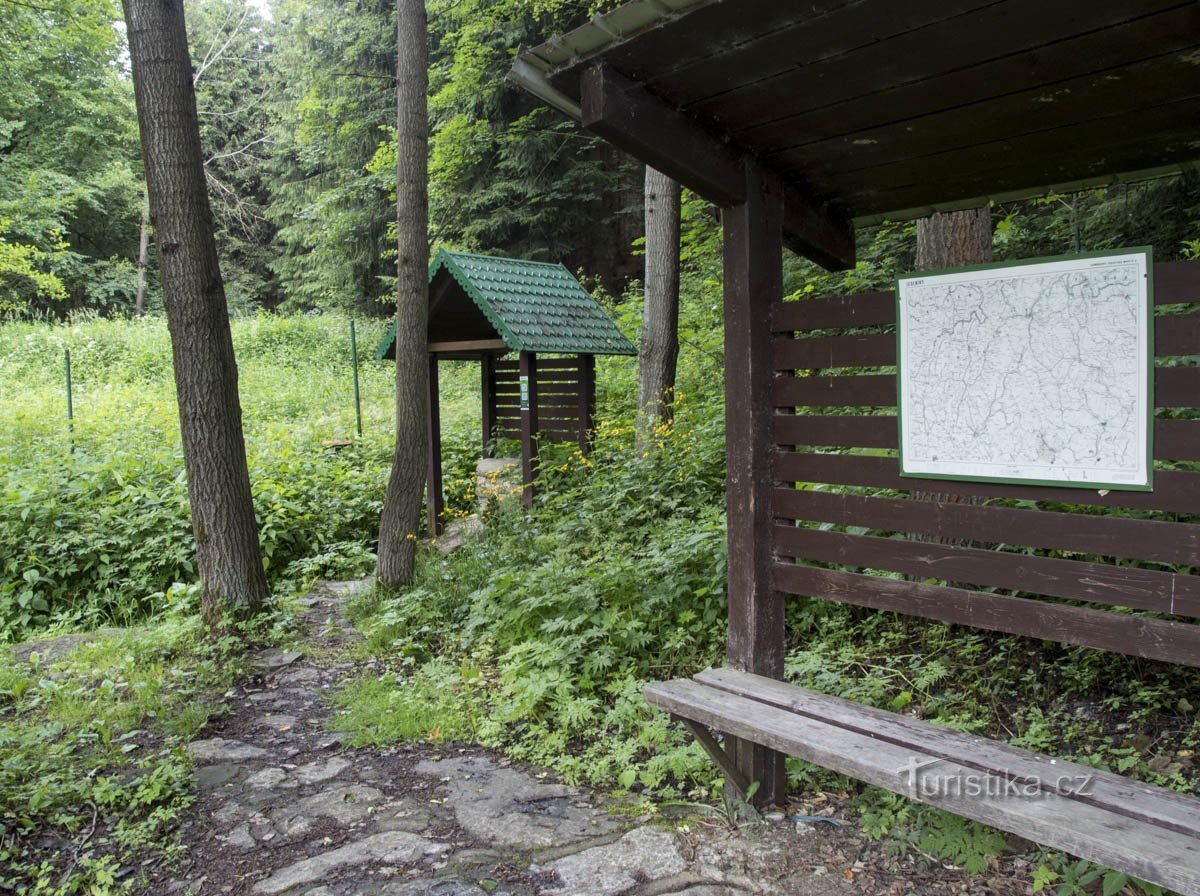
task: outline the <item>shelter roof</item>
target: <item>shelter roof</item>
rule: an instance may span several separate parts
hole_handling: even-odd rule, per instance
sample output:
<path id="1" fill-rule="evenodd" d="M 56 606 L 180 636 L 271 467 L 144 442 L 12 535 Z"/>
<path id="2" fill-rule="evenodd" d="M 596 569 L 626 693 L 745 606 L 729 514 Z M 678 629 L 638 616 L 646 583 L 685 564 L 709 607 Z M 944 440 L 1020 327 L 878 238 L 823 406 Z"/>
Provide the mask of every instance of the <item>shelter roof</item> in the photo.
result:
<path id="1" fill-rule="evenodd" d="M 563 354 L 636 354 L 636 349 L 581 283 L 561 264 L 440 250 L 435 254 L 429 269 L 431 304 L 429 329 L 431 342 L 482 337 L 478 327 L 486 327 L 511 350 Z M 377 359 L 394 358 L 395 323 L 376 352 Z M 465 300 L 474 305 L 464 313 Z M 450 294 L 464 301 L 456 303 Z"/>
<path id="2" fill-rule="evenodd" d="M 643 160 L 720 203 L 722 184 L 711 171 L 743 153 L 773 169 L 825 214 L 867 223 L 977 205 L 988 199 L 1013 199 L 1189 170 L 1200 160 L 1200 4 L 1183 0 L 838 0 L 635 0 L 518 56 L 512 78 Z M 714 137 L 703 150 L 680 133 Z M 621 129 L 639 134 L 622 140 Z"/>

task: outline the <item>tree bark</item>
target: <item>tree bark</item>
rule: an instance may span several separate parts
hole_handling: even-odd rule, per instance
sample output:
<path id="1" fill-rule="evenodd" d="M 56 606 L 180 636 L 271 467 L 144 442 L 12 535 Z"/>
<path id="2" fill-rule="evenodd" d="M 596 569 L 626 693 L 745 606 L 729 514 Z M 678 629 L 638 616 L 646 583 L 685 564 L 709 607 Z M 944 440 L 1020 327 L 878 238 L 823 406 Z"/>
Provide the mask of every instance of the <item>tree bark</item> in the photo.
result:
<path id="1" fill-rule="evenodd" d="M 397 145 L 397 230 L 396 435 L 392 467 L 381 518 L 378 552 L 378 580 L 385 589 L 408 585 L 413 577 L 416 542 L 427 463 L 428 387 L 427 342 L 428 316 L 428 114 L 427 110 L 428 54 L 426 14 L 423 0 L 400 0 L 397 5 L 397 98 L 398 120 Z"/>
<path id="2" fill-rule="evenodd" d="M 960 211 L 934 214 L 918 221 L 916 267 L 920 270 L 949 268 L 988 263 L 993 259 L 991 210 L 987 205 Z M 913 492 L 914 499 L 948 503 L 982 504 L 979 498 L 938 492 Z M 984 545 L 967 540 L 929 536 L 913 536 L 913 540 L 950 545 L 984 547 Z"/>
<path id="3" fill-rule="evenodd" d="M 654 428 L 660 423 L 672 421 L 677 362 L 679 352 L 678 331 L 680 272 L 679 263 L 680 239 L 680 185 L 669 177 L 648 166 L 645 170 L 645 293 L 642 335 L 639 355 L 638 438 L 641 446 L 651 443 Z"/>
<path id="4" fill-rule="evenodd" d="M 123 0 L 152 223 L 156 234 L 173 361 L 198 570 L 202 586 L 201 611 L 211 627 L 254 616 L 269 595 L 260 549 L 245 453 L 236 365 L 205 180 L 182 0 Z"/>
<path id="5" fill-rule="evenodd" d="M 147 277 L 150 230 L 150 216 L 148 200 L 143 206 L 139 240 L 139 252 L 137 266 L 137 285 L 135 301 L 135 315 L 140 318 L 144 315 Z"/>
<path id="6" fill-rule="evenodd" d="M 991 211 L 987 205 L 981 207 L 946 213 L 936 213 L 917 222 L 917 242 L 916 269 L 923 270 L 989 263 L 993 258 Z"/>

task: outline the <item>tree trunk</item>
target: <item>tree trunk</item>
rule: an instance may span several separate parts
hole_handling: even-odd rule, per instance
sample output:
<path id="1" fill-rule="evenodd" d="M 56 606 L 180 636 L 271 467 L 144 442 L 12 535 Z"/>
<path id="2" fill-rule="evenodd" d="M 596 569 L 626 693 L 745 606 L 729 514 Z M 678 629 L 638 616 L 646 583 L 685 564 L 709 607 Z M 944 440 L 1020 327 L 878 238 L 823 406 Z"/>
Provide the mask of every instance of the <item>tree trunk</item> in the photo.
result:
<path id="1" fill-rule="evenodd" d="M 917 242 L 916 269 L 924 270 L 982 264 L 993 261 L 991 209 L 986 206 L 948 213 L 936 213 L 917 222 Z"/>
<path id="2" fill-rule="evenodd" d="M 238 377 L 205 180 L 182 0 L 123 0 L 151 215 L 156 236 L 174 367 L 184 456 L 202 594 L 200 609 L 211 626 L 254 616 L 268 596 L 248 473 L 238 391 Z"/>
<path id="3" fill-rule="evenodd" d="M 920 270 L 949 268 L 988 263 L 993 259 L 991 210 L 987 205 L 960 211 L 934 214 L 918 221 L 916 267 Z M 978 498 L 938 492 L 914 492 L 913 497 L 918 500 L 974 504 L 983 503 Z M 914 540 L 963 546 L 984 546 L 968 540 L 927 536 L 913 536 Z"/>
<path id="4" fill-rule="evenodd" d="M 428 50 L 424 0 L 401 0 L 397 5 L 397 94 L 398 116 L 397 149 L 397 232 L 398 240 L 396 356 L 396 435 L 392 468 L 382 514 L 378 551 L 378 579 L 383 588 L 397 588 L 411 583 L 427 460 L 428 390 L 427 340 L 428 318 L 428 208 L 427 185 L 428 119 L 427 108 Z"/>
<path id="5" fill-rule="evenodd" d="M 135 303 L 135 315 L 140 318 L 144 315 L 147 276 L 150 230 L 150 216 L 148 201 L 144 202 L 140 228 L 137 283 Z"/>
<path id="6" fill-rule="evenodd" d="M 670 422 L 673 416 L 673 403 L 679 345 L 678 341 L 680 221 L 680 185 L 669 177 L 647 166 L 645 170 L 645 292 L 643 326 L 639 356 L 638 441 L 643 447 L 651 442 L 654 428 L 661 422 Z"/>

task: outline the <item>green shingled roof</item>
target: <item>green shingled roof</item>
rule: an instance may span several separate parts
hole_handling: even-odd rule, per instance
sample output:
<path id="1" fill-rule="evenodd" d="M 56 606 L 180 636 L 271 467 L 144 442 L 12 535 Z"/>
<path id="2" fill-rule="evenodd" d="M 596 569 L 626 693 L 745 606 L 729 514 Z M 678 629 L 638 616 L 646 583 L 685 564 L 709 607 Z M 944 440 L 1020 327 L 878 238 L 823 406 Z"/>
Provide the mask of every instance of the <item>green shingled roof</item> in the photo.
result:
<path id="1" fill-rule="evenodd" d="M 596 301 L 563 265 L 449 251 L 441 248 L 436 254 L 429 268 L 429 283 L 444 268 L 474 302 L 495 328 L 501 338 L 511 350 L 566 354 L 636 354 L 636 350 Z M 394 323 L 375 354 L 377 359 L 385 358 L 395 337 Z"/>

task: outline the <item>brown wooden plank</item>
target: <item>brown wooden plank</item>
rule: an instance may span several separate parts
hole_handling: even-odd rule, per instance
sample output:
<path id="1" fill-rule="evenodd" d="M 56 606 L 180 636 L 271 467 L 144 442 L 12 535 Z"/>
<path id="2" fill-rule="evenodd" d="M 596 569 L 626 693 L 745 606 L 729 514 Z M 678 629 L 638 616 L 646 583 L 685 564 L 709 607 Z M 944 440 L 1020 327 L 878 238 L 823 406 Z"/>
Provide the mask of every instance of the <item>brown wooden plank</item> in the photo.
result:
<path id="1" fill-rule="evenodd" d="M 770 534 L 772 382 L 771 333 L 763 323 L 783 292 L 782 243 L 784 193 L 773 177 L 746 163 L 743 174 L 746 181 L 746 201 L 722 212 L 724 287 L 725 384 L 728 575 L 728 663 L 738 668 L 778 677 L 782 675 L 785 650 L 783 597 L 772 587 Z M 747 744 L 734 746 L 737 765 L 748 780 L 759 782 L 763 792 L 757 799 L 782 803 L 787 782 L 782 757 Z"/>
<path id="2" fill-rule="evenodd" d="M 1200 525 L 1173 522 L 925 500 L 869 497 L 828 492 L 781 488 L 774 491 L 772 511 L 776 519 L 824 522 L 842 526 L 863 527 L 880 532 L 896 532 L 997 543 L 1188 566 L 1200 565 Z"/>
<path id="3" fill-rule="evenodd" d="M 814 376 L 804 377 L 780 376 L 775 379 L 773 390 L 775 408 L 808 407 L 895 407 L 897 402 L 896 376 L 892 375 L 858 375 L 854 376 Z"/>
<path id="4" fill-rule="evenodd" d="M 858 294 L 781 302 L 774 304 L 771 314 L 772 331 L 776 333 L 855 327 L 894 325 L 896 321 L 895 295 L 891 290 Z"/>
<path id="5" fill-rule="evenodd" d="M 427 439 L 426 513 L 428 532 L 432 538 L 440 534 L 444 512 L 444 501 L 438 370 L 438 359 L 436 354 L 429 354 L 427 360 L 428 372 Z"/>
<path id="6" fill-rule="evenodd" d="M 771 153 L 786 148 L 852 135 L 865 140 L 883 122 L 939 121 L 937 116 L 953 109 L 967 118 L 976 106 L 1000 107 L 1034 91 L 1081 90 L 1071 81 L 1104 76 L 1096 72 L 1134 64 L 1145 57 L 1171 51 L 1197 29 L 1194 5 L 1173 0 L 1132 5 L 1124 0 L 1104 0 L 1089 4 L 1086 31 L 1080 31 L 1080 10 L 1067 5 L 1049 8 L 1035 0 L 996 5 L 973 20 L 969 29 L 951 20 L 941 26 L 955 35 L 938 49 L 938 72 L 930 72 L 927 54 L 911 54 L 887 45 L 876 45 L 846 61 L 835 86 L 838 98 L 815 108 L 803 101 L 784 115 L 773 109 L 753 123 L 752 116 L 740 116 L 734 136 Z M 999 18 L 1008 26 L 1005 38 L 1023 30 L 1023 47 L 999 39 L 987 24 L 988 18 Z M 787 89 L 785 77 L 773 89 Z M 929 33 L 912 37 L 929 40 Z M 1021 6 L 1035 11 L 1019 13 Z"/>
<path id="7" fill-rule="evenodd" d="M 758 743 L 891 791 L 1028 838 L 1142 879 L 1188 893 L 1200 892 L 1200 848 L 1195 837 L 1157 825 L 1151 825 L 1068 796 L 1042 791 L 973 794 L 963 783 L 967 776 L 978 782 L 978 772 L 953 760 L 928 763 L 930 754 L 726 692 L 689 680 L 650 684 L 643 693 L 647 702 L 674 714 Z"/>
<path id="8" fill-rule="evenodd" d="M 1170 304 L 1200 302 L 1200 261 L 1182 261 L 1158 262 L 1154 268 L 1154 287 L 1156 304 Z"/>
<path id="9" fill-rule="evenodd" d="M 779 524 L 774 529 L 775 551 L 778 556 L 882 571 L 899 572 L 912 576 L 989 587 L 1007 588 L 1041 595 L 1200 618 L 1200 577 L 1160 571 L 951 545 L 931 544 L 905 539 L 860 535 Z"/>
<path id="10" fill-rule="evenodd" d="M 1155 320 L 1155 338 L 1154 349 L 1157 357 L 1182 356 L 1200 354 L 1200 311 L 1187 314 L 1179 314 L 1159 315 Z"/>
<path id="11" fill-rule="evenodd" d="M 497 422 L 497 413 L 495 387 L 495 366 L 496 356 L 491 353 L 486 353 L 481 360 L 481 421 L 483 450 L 483 457 L 489 458 L 494 456 L 493 446 Z"/>
<path id="12" fill-rule="evenodd" d="M 1031 89 L 971 105 L 946 108 L 915 121 L 886 119 L 889 123 L 780 150 L 781 159 L 800 153 L 820 160 L 824 167 L 852 173 L 889 165 L 900 149 L 906 158 L 921 158 L 956 150 L 959 154 L 988 144 L 991 134 L 1005 134 L 1007 142 L 1016 145 L 1033 134 L 1087 127 L 1101 114 L 1110 126 L 1121 116 L 1143 113 L 1147 107 L 1168 107 L 1180 100 L 1180 87 L 1196 75 L 1184 51 L 1195 48 L 1197 27 L 1154 45 L 1137 48 L 1138 53 L 1153 57 L 1091 73 L 1077 79 L 1049 84 L 1038 83 L 1036 74 Z M 1194 22 L 1200 23 L 1200 6 L 1187 13 Z"/>
<path id="13" fill-rule="evenodd" d="M 994 740 L 907 717 L 754 674 L 723 668 L 703 670 L 694 677 L 698 683 L 860 734 L 1015 781 L 1025 783 L 1130 817 L 1194 837 L 1200 832 L 1200 799 L 1143 783 L 1059 757 L 1041 755 Z M 1073 786 L 1073 781 L 1088 780 L 1088 787 Z"/>
<path id="14" fill-rule="evenodd" d="M 898 449 L 898 419 L 893 415 L 860 416 L 848 415 L 810 415 L 777 413 L 774 418 L 774 439 L 778 446 L 806 446 Z M 1200 460 L 1200 420 L 1191 420 L 1159 418 L 1154 421 L 1154 455 L 1156 460 L 1173 460 L 1177 461 Z"/>
<path id="15" fill-rule="evenodd" d="M 776 414 L 774 418 L 774 441 L 781 446 L 801 445 L 810 446 L 853 447 L 895 449 L 898 447 L 898 435 L 897 418 L 892 415 L 869 416 Z"/>
<path id="16" fill-rule="evenodd" d="M 985 0 L 913 0 L 900 4 L 875 5 L 868 16 L 853 8 L 843 14 L 802 22 L 804 28 L 784 30 L 760 38 L 736 56 L 712 60 L 705 68 L 692 70 L 676 89 L 679 95 L 686 91 L 687 107 L 696 114 L 719 121 L 755 121 L 779 115 L 780 97 L 788 97 L 788 105 L 821 105 L 839 98 L 838 86 L 827 79 L 826 72 L 837 72 L 841 78 L 857 72 L 857 60 L 876 46 L 906 45 L 913 41 L 923 45 L 922 36 L 933 27 L 949 25 L 962 40 L 966 13 L 982 14 L 987 8 L 1004 5 Z M 671 81 L 659 85 L 670 95 Z M 930 55 L 927 49 L 920 54 L 927 60 Z"/>
<path id="17" fill-rule="evenodd" d="M 854 334 L 801 339 L 783 337 L 775 339 L 772 346 L 775 370 L 783 370 L 895 366 L 897 354 L 895 334 L 861 335 Z"/>
<path id="18" fill-rule="evenodd" d="M 882 374 L 867 374 L 848 377 L 779 377 L 774 380 L 775 408 L 894 408 L 896 403 L 896 381 L 894 375 Z M 1159 367 L 1154 370 L 1154 408 L 1194 408 L 1200 401 L 1200 367 Z"/>
<path id="19" fill-rule="evenodd" d="M 589 130 L 673 178 L 719 206 L 738 204 L 750 198 L 746 190 L 745 168 L 760 164 L 755 157 L 725 140 L 722 134 L 684 113 L 605 63 L 586 69 L 579 78 L 581 122 Z M 840 207 L 832 207 L 814 197 L 796 177 L 788 181 L 779 180 L 777 188 L 784 196 L 782 225 L 790 237 L 788 246 L 830 270 L 842 270 L 855 266 L 854 228 Z"/>
<path id="20" fill-rule="evenodd" d="M 775 586 L 785 592 L 984 629 L 1083 646 L 1171 663 L 1200 667 L 1200 626 L 1193 623 L 1181 623 L 977 591 L 783 563 L 775 565 Z"/>
<path id="21" fill-rule="evenodd" d="M 575 440 L 575 430 L 564 430 L 545 428 L 538 432 L 538 439 L 543 442 L 571 442 Z M 497 434 L 499 438 L 519 440 L 521 436 L 520 429 L 500 429 Z"/>
<path id="22" fill-rule="evenodd" d="M 579 393 L 579 387 L 556 384 L 545 384 L 539 380 L 539 393 L 544 397 L 562 398 L 568 401 L 574 401 Z M 497 387 L 496 394 L 501 401 L 510 401 L 515 398 L 519 399 L 519 384 L 505 384 Z"/>
<path id="23" fill-rule="evenodd" d="M 782 451 L 775 455 L 775 478 L 782 482 L 816 483 L 859 486 L 900 491 L 918 491 L 1055 503 L 1086 505 L 1191 514 L 1200 513 L 1200 473 L 1180 471 L 1156 471 L 1153 492 L 1109 490 L 1104 494 L 1089 488 L 1030 486 L 999 483 L 928 479 L 900 476 L 898 457 L 816 454 Z"/>
<path id="24" fill-rule="evenodd" d="M 507 345 L 503 340 L 496 339 L 492 340 L 466 340 L 431 342 L 427 344 L 427 352 L 432 353 L 483 352 L 507 349 Z"/>
<path id="25" fill-rule="evenodd" d="M 527 350 L 519 353 L 519 368 L 521 381 L 526 391 L 525 400 L 520 402 L 520 440 L 521 444 L 522 498 L 525 507 L 531 509 L 535 499 L 535 482 L 539 469 L 538 442 L 540 436 L 538 362 L 536 354 Z"/>
<path id="26" fill-rule="evenodd" d="M 1195 122 L 1200 116 L 1200 96 L 1188 96 L 1175 102 L 1146 107 L 1112 118 L 1099 113 L 1085 121 L 1014 137 L 998 136 L 988 142 L 966 147 L 951 147 L 940 153 L 916 157 L 904 156 L 873 169 L 821 168 L 820 160 L 798 153 L 785 153 L 778 159 L 782 166 L 801 166 L 839 193 L 858 215 L 890 212 L 1011 192 L 1133 171 L 1195 162 Z M 1156 141 L 1148 145 L 1143 135 L 1154 132 Z M 1082 157 L 1076 148 L 1086 144 L 1089 152 Z"/>
<path id="27" fill-rule="evenodd" d="M 1154 437 L 1154 455 L 1156 459 L 1181 461 L 1200 460 L 1200 420 L 1189 420 L 1160 418 L 1155 420 Z"/>

